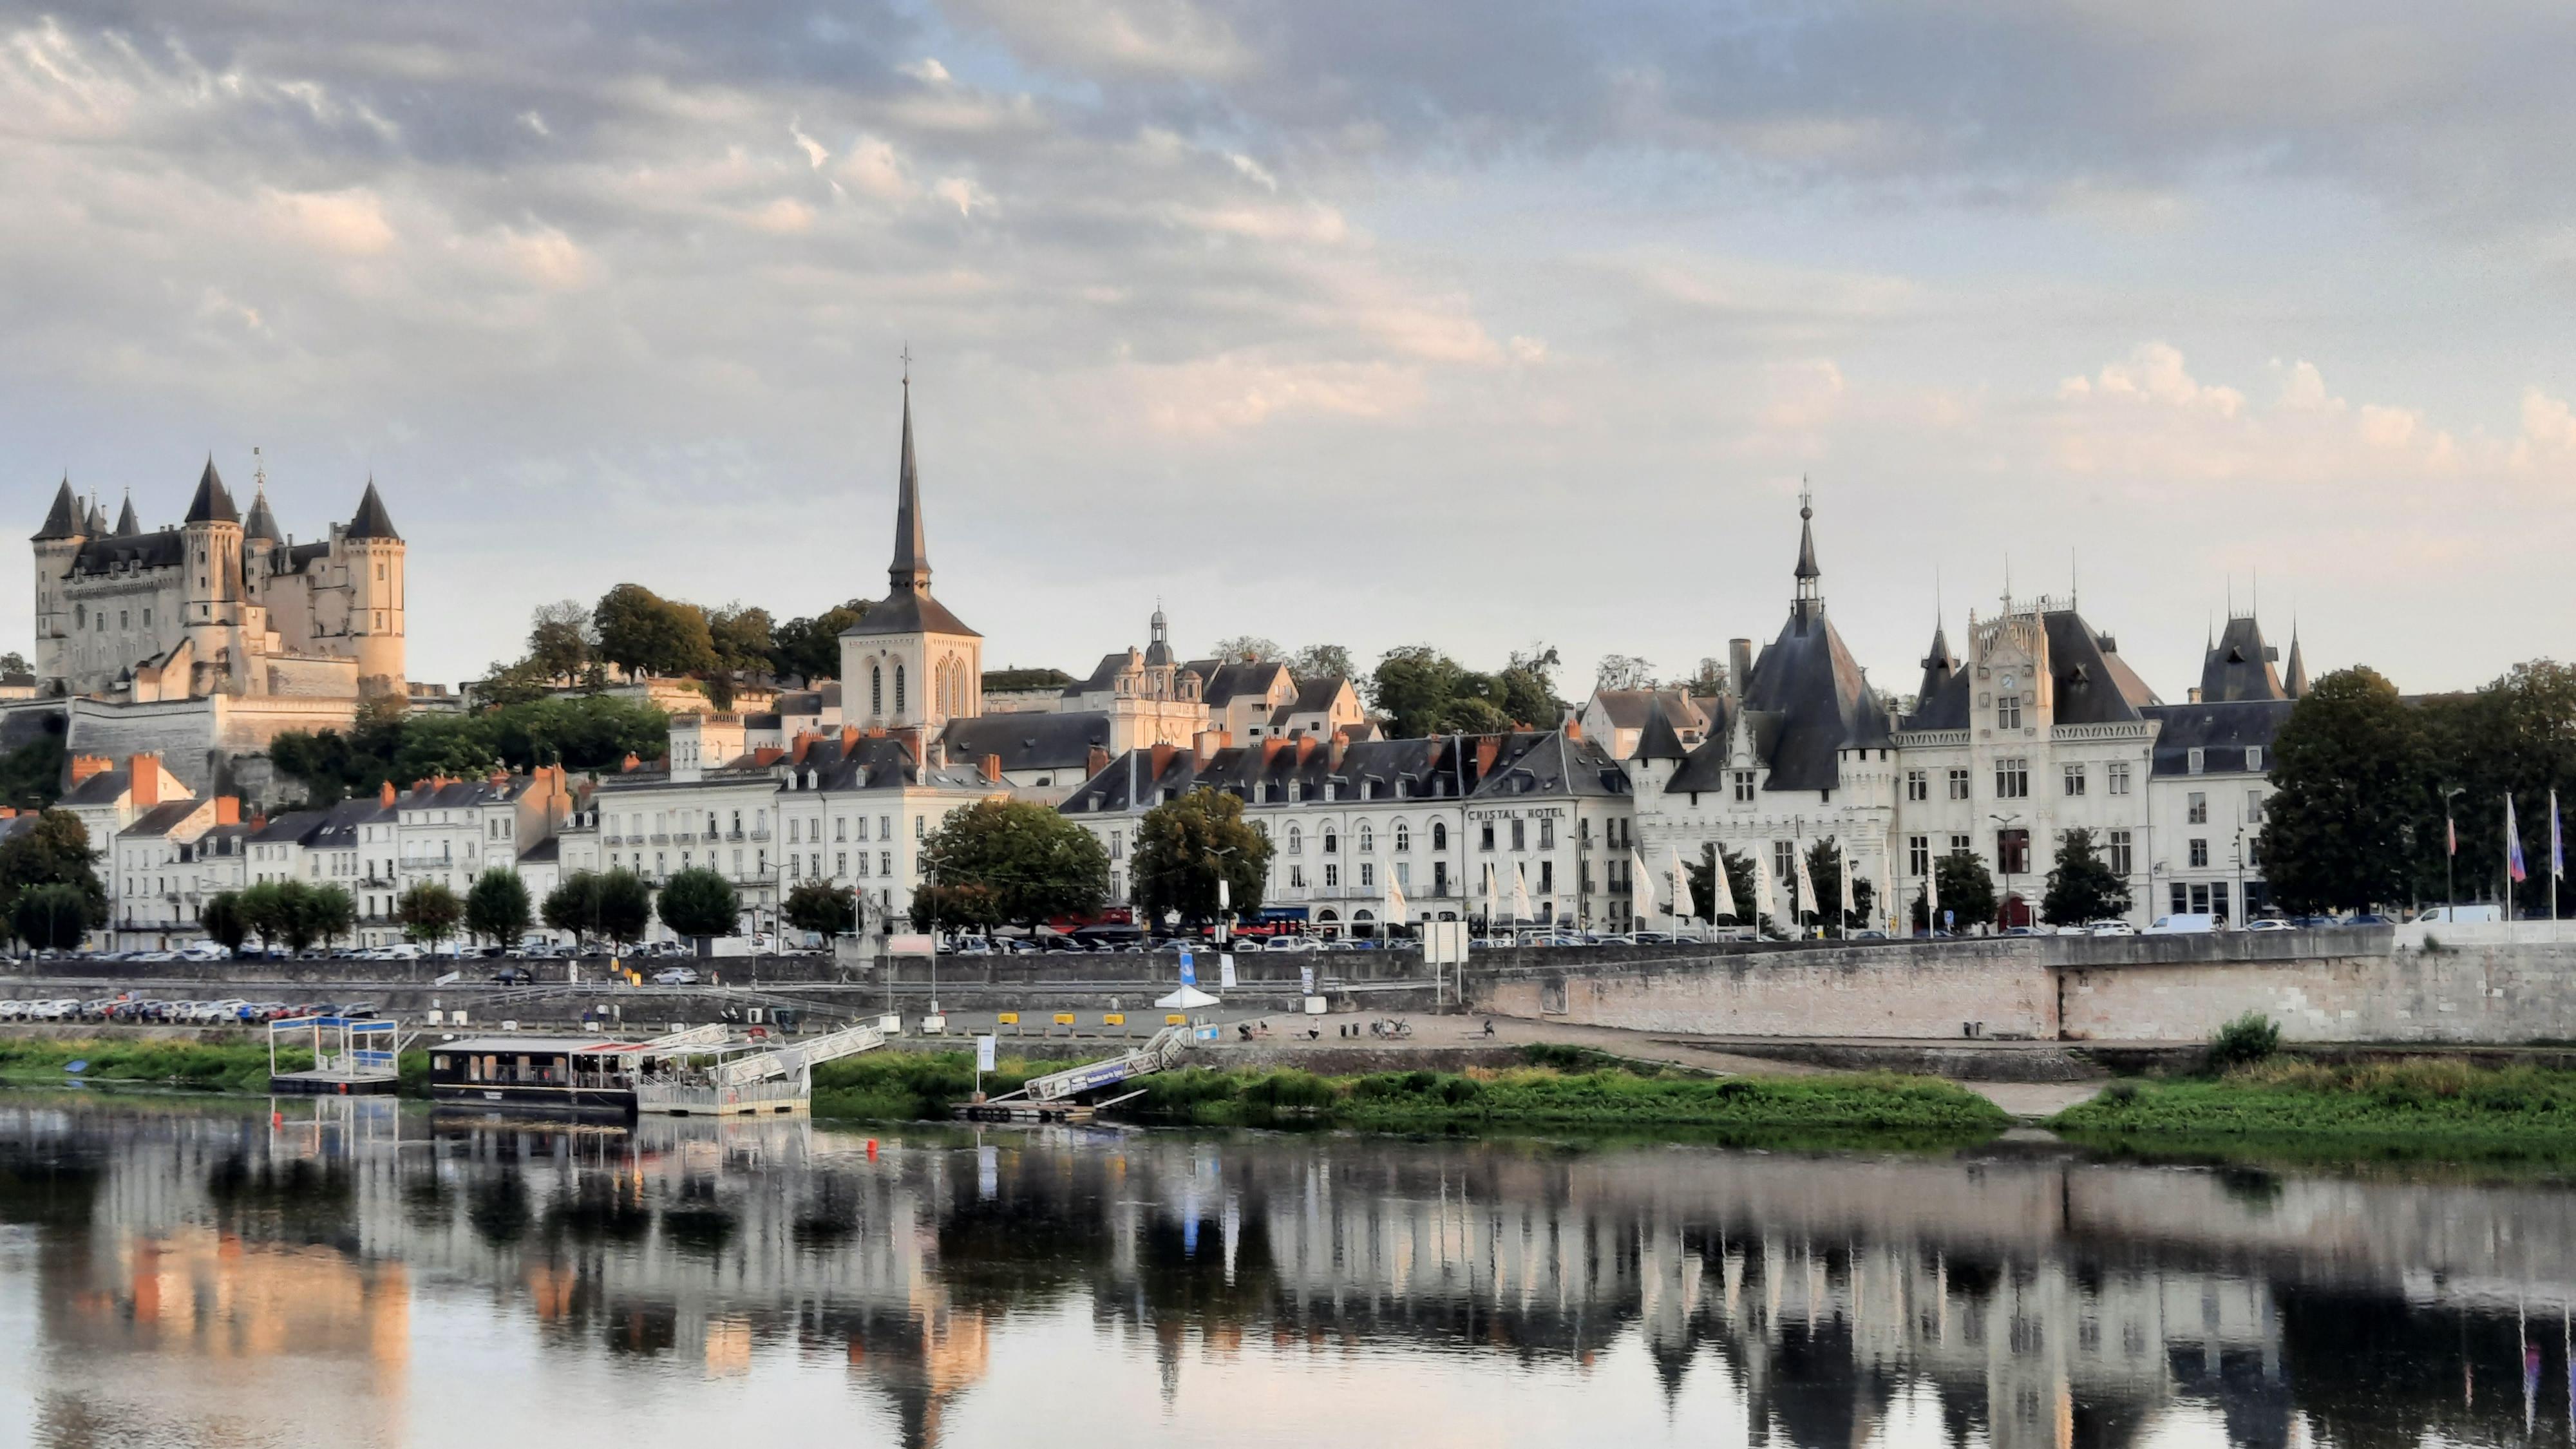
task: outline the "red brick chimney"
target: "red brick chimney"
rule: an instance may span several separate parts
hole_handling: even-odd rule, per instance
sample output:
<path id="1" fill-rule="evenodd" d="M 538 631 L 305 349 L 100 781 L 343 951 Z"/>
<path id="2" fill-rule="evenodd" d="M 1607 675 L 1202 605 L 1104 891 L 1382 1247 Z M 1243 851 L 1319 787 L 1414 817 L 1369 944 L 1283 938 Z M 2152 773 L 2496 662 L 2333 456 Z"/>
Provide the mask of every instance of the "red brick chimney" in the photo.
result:
<path id="1" fill-rule="evenodd" d="M 241 822 L 242 802 L 238 796 L 218 796 L 214 801 L 216 826 L 228 826 L 237 825 Z"/>
<path id="2" fill-rule="evenodd" d="M 1486 735 L 1477 737 L 1475 747 L 1475 772 L 1477 780 L 1481 780 L 1490 773 L 1499 756 L 1502 741 L 1499 736 Z"/>
<path id="3" fill-rule="evenodd" d="M 394 806 L 398 797 L 396 789 L 392 781 L 389 779 L 381 783 L 379 794 L 380 805 L 389 808 Z"/>
<path id="4" fill-rule="evenodd" d="M 1149 748 L 1149 766 L 1152 780 L 1159 781 L 1168 770 L 1171 762 L 1178 752 L 1174 746 L 1166 742 L 1157 742 Z"/>
<path id="5" fill-rule="evenodd" d="M 1580 741 L 1583 737 L 1582 726 L 1578 715 L 1569 710 L 1563 725 L 1564 736 L 1570 742 Z"/>
<path id="6" fill-rule="evenodd" d="M 620 766 L 621 772 L 634 772 L 640 768 L 641 762 L 635 754 L 630 752 L 623 759 Z"/>
<path id="7" fill-rule="evenodd" d="M 138 808 L 154 806 L 160 803 L 161 775 L 157 753 L 138 753 L 128 758 L 130 800 Z"/>
<path id="8" fill-rule="evenodd" d="M 1111 756 L 1103 745 L 1094 744 L 1089 747 L 1086 756 L 1086 778 L 1097 776 L 1109 766 Z"/>
<path id="9" fill-rule="evenodd" d="M 753 750 L 753 757 L 756 764 L 764 766 L 778 762 L 785 757 L 785 751 L 779 747 L 763 746 Z"/>
<path id="10" fill-rule="evenodd" d="M 1001 757 L 994 753 L 987 753 L 979 759 L 979 772 L 986 784 L 999 784 L 1002 780 Z"/>
<path id="11" fill-rule="evenodd" d="M 1328 769 L 1337 771 L 1341 768 L 1347 752 L 1347 741 L 1337 733 L 1329 741 L 1328 756 Z"/>
<path id="12" fill-rule="evenodd" d="M 73 755 L 69 763 L 71 785 L 77 785 L 87 779 L 110 770 L 113 763 L 109 757 L 98 755 Z"/>

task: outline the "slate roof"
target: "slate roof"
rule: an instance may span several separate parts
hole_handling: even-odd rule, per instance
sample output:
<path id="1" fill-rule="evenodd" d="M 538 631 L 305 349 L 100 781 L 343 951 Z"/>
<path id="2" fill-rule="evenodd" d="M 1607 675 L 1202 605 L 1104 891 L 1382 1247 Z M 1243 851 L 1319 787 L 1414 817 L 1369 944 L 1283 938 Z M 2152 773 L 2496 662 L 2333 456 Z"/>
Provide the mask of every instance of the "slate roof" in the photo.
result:
<path id="1" fill-rule="evenodd" d="M 361 826 L 372 823 L 391 823 L 398 819 L 398 807 L 386 807 L 376 796 L 368 796 L 339 803 L 325 811 L 323 821 L 308 844 L 316 849 L 355 849 L 362 843 Z"/>
<path id="2" fill-rule="evenodd" d="M 1666 787 L 1666 793 L 1712 792 L 1727 788 L 1726 776 L 1731 767 L 1731 741 L 1734 722 L 1738 711 L 1732 698 L 1721 697 L 1711 702 L 1709 727 L 1702 743 L 1689 749 L 1680 768 Z"/>
<path id="3" fill-rule="evenodd" d="M 521 865 L 530 864 L 560 863 L 562 839 L 556 836 L 548 837 L 518 852 L 516 859 Z"/>
<path id="4" fill-rule="evenodd" d="M 2295 707 L 2295 701 L 2283 699 L 2153 705 L 2143 715 L 2161 725 L 2154 747 L 2152 773 L 2157 776 L 2188 776 L 2189 750 L 2202 748 L 2204 773 L 2243 772 L 2246 767 L 2245 752 L 2249 746 L 2268 749 Z"/>
<path id="5" fill-rule="evenodd" d="M 1628 793 L 1627 776 L 1597 742 L 1556 731 L 1517 732 L 1499 736 L 1451 736 L 1350 742 L 1338 766 L 1321 742 L 1302 751 L 1294 742 L 1224 747 L 1201 759 L 1192 750 L 1172 750 L 1158 772 L 1152 750 L 1134 750 L 1110 762 L 1059 809 L 1068 814 L 1125 813 L 1206 787 L 1233 794 L 1250 804 L 1325 803 L 1338 783 L 1342 802 L 1538 796 L 1608 796 Z M 1475 766 L 1479 748 L 1490 739 L 1498 749 L 1494 767 L 1480 774 Z"/>
<path id="6" fill-rule="evenodd" d="M 107 573 L 119 567 L 150 569 L 178 567 L 185 561 L 184 534 L 178 530 L 163 530 L 139 535 L 94 537 L 83 543 L 74 556 L 71 570 L 75 574 Z"/>
<path id="7" fill-rule="evenodd" d="M 282 543 L 285 537 L 272 512 L 263 487 L 255 495 L 253 506 L 244 524 L 245 539 Z"/>
<path id="8" fill-rule="evenodd" d="M 119 515 L 113 527 L 114 534 L 121 536 L 130 536 L 142 532 L 129 493 L 123 501 Z"/>
<path id="9" fill-rule="evenodd" d="M 2116 653 L 2116 640 L 2096 630 L 2072 609 L 2044 613 L 2054 686 L 2053 720 L 2057 724 L 2119 723 L 2139 720 L 2145 707 L 2161 703 L 2151 688 Z"/>
<path id="10" fill-rule="evenodd" d="M 1819 605 L 1795 609 L 1778 637 L 1758 657 L 1744 696 L 1744 709 L 1772 720 L 1756 720 L 1756 744 L 1768 769 L 1766 790 L 1822 791 L 1839 786 L 1839 750 L 1890 744 L 1889 720 L 1872 696 L 1862 670 Z"/>
<path id="11" fill-rule="evenodd" d="M 1129 657 L 1127 651 L 1121 650 L 1105 654 L 1096 668 L 1088 677 L 1067 684 L 1060 692 L 1062 697 L 1077 698 L 1088 693 L 1105 693 L 1111 691 L 1118 675 L 1124 671 Z"/>
<path id="12" fill-rule="evenodd" d="M 1902 727 L 1909 730 L 1953 730 L 1969 728 L 1972 687 L 1963 665 L 1947 644 L 1945 628 L 1936 623 L 1935 633 L 1922 664 L 1924 675 L 1918 690 L 1916 710 L 1902 721 Z"/>
<path id="13" fill-rule="evenodd" d="M 199 811 L 205 802 L 192 799 L 159 803 L 145 811 L 119 833 L 119 838 L 156 837 L 165 835 Z"/>
<path id="14" fill-rule="evenodd" d="M 283 813 L 270 819 L 249 837 L 255 843 L 303 843 L 321 830 L 327 821 L 329 812 L 324 810 L 303 810 Z"/>
<path id="15" fill-rule="evenodd" d="M 1504 752 L 1473 793 L 1477 797 L 1549 795 L 1598 797 L 1629 794 L 1630 788 L 1626 774 L 1598 741 L 1559 730 L 1540 732 L 1518 732 L 1505 736 Z"/>
<path id="16" fill-rule="evenodd" d="M 91 775 L 65 791 L 57 802 L 64 807 L 111 805 L 128 792 L 131 780 L 130 770 L 123 768 L 111 768 Z"/>
<path id="17" fill-rule="evenodd" d="M 84 516 L 78 500 L 71 489 L 66 476 L 60 483 L 57 493 L 39 530 L 31 539 L 39 542 L 69 538 L 84 532 Z"/>
<path id="18" fill-rule="evenodd" d="M 785 781 L 810 780 L 806 788 L 835 792 L 899 788 L 906 785 L 965 788 L 982 787 L 985 783 L 971 766 L 920 767 L 901 740 L 890 735 L 859 736 L 845 746 L 843 736 L 835 735 L 811 740 L 802 759 L 782 758 L 767 771 Z"/>
<path id="19" fill-rule="evenodd" d="M 1343 676 L 1334 675 L 1301 682 L 1293 708 L 1298 713 L 1325 713 L 1332 708 L 1346 682 Z"/>
<path id="20" fill-rule="evenodd" d="M 910 633 L 938 633 L 982 638 L 924 589 L 897 588 L 884 600 L 872 603 L 861 619 L 843 631 L 839 637 L 863 637 Z"/>
<path id="21" fill-rule="evenodd" d="M 2232 618 L 2205 656 L 2200 688 L 2203 702 L 2219 703 L 2255 700 L 2282 700 L 2290 697 L 2274 667 L 2275 652 L 2266 644 L 2256 619 L 2248 616 Z"/>
<path id="22" fill-rule="evenodd" d="M 1710 699 L 1677 689 L 1601 689 L 1595 691 L 1594 700 L 1614 728 L 1623 729 L 1643 729 L 1659 707 L 1668 716 L 1674 727 L 1705 730 L 1711 717 Z"/>
<path id="23" fill-rule="evenodd" d="M 229 825 L 216 825 L 203 832 L 192 845 L 199 860 L 217 856 L 236 856 L 243 853 L 242 848 L 249 837 L 250 829 L 247 825 L 238 823 Z"/>
<path id="24" fill-rule="evenodd" d="M 2293 700 L 2305 697 L 2309 690 L 2309 681 L 2300 641 L 2294 624 L 2293 638 L 2283 681 L 2283 687 L 2286 695 Z"/>
<path id="25" fill-rule="evenodd" d="M 1682 742 L 1665 709 L 1650 702 L 1634 757 L 1641 760 L 1668 760 L 1679 761 L 1687 759 L 1689 752 Z"/>
<path id="26" fill-rule="evenodd" d="M 1111 738 L 1110 717 L 1102 712 L 1028 713 L 999 714 L 950 721 L 941 738 L 948 758 L 972 769 L 985 755 L 998 755 L 1004 771 L 1047 769 L 1086 769 L 1092 747 L 1107 748 Z"/>
<path id="27" fill-rule="evenodd" d="M 1203 680 L 1202 701 L 1212 707 L 1224 705 L 1240 694 L 1266 696 L 1276 679 L 1286 672 L 1286 664 L 1277 660 L 1231 661 L 1208 659 L 1189 662 L 1185 667 L 1199 674 Z"/>
<path id="28" fill-rule="evenodd" d="M 218 522 L 239 522 L 239 515 L 229 494 L 221 480 L 209 455 L 184 523 Z"/>
<path id="29" fill-rule="evenodd" d="M 343 530 L 344 537 L 355 539 L 377 539 L 399 542 L 401 538 L 392 521 L 371 476 L 367 482 L 356 512 Z"/>

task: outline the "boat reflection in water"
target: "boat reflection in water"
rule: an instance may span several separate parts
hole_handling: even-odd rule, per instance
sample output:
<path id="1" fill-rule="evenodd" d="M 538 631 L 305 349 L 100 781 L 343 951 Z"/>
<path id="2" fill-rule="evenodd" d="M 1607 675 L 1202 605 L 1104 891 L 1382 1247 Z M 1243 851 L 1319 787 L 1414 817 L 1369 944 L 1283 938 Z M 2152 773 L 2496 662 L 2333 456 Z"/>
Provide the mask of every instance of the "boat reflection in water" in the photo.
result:
<path id="1" fill-rule="evenodd" d="M 14 1443 L 476 1444 L 551 1422 L 605 1443 L 705 1444 L 757 1420 L 841 1443 L 1764 1443 L 1780 1445 L 2520 1444 L 2569 1432 L 2567 1311 L 2576 1274 L 2576 1200 L 2556 1183 L 2142 1167 L 2004 1147 L 1925 1158 L 1253 1135 L 921 1128 L 878 1140 L 789 1119 L 647 1120 L 633 1128 L 452 1120 L 379 1099 L 281 1101 L 275 1116 L 225 1105 L 0 1100 L 0 1321 L 20 1350 L 0 1364 L 0 1432 Z"/>

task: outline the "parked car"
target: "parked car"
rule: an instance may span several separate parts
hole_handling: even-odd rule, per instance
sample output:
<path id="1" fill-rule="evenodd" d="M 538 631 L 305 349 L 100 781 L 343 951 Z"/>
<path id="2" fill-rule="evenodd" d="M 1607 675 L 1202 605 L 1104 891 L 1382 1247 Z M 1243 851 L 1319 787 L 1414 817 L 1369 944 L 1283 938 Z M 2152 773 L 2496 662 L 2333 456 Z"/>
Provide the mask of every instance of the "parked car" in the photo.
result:
<path id="1" fill-rule="evenodd" d="M 505 967 L 491 973 L 490 980 L 494 985 L 513 986 L 520 986 L 532 984 L 534 980 L 533 973 L 524 967 Z"/>
<path id="2" fill-rule="evenodd" d="M 2103 919 L 2088 923 L 2084 929 L 2088 935 L 2099 937 L 2117 937 L 2134 936 L 2138 934 L 2133 925 L 2124 919 Z"/>
<path id="3" fill-rule="evenodd" d="M 2392 926 L 2398 923 L 2394 918 L 2377 912 L 2363 912 L 2353 914 L 2344 918 L 2340 924 L 2350 927 L 2373 926 Z"/>
<path id="4" fill-rule="evenodd" d="M 2280 918 L 2259 918 L 2246 922 L 2243 929 L 2248 932 L 2275 932 L 2290 931 L 2296 929 L 2288 920 Z"/>
<path id="5" fill-rule="evenodd" d="M 2156 917 L 2145 934 L 2152 935 L 2193 934 L 2208 933 L 2216 929 L 2216 918 L 2211 912 L 2180 913 Z"/>
<path id="6" fill-rule="evenodd" d="M 699 973 L 692 968 L 682 967 L 675 967 L 656 972 L 651 979 L 655 984 L 674 985 L 699 984 Z"/>

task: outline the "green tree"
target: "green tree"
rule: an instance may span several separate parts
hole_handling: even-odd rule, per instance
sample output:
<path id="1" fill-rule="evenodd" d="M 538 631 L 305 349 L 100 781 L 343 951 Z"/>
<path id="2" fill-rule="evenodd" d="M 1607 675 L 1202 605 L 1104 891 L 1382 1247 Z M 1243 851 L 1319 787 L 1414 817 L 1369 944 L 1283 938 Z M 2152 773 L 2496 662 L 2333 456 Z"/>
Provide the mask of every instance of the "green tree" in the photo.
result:
<path id="1" fill-rule="evenodd" d="M 1338 677 L 1357 681 L 1360 676 L 1349 650 L 1344 646 L 1332 644 L 1311 644 L 1299 650 L 1286 660 L 1292 673 L 1300 682 Z"/>
<path id="2" fill-rule="evenodd" d="M 2064 831 L 2054 866 L 2048 874 L 2042 905 L 2043 920 L 2055 925 L 2079 925 L 2089 921 L 2125 915 L 2132 903 L 2127 882 L 2100 856 L 2090 829 L 2078 828 Z"/>
<path id="3" fill-rule="evenodd" d="M 815 616 L 794 618 L 775 626 L 771 632 L 771 669 L 780 676 L 796 676 L 810 683 L 822 679 L 837 678 L 841 670 L 839 636 L 864 618 L 868 601 L 852 600 Z"/>
<path id="4" fill-rule="evenodd" d="M 1997 918 L 1998 902 L 1991 874 L 1981 859 L 1969 851 L 1957 851 L 1939 858 L 1934 867 L 1940 910 L 1954 918 L 1957 930 L 1989 924 Z M 1917 915 L 1921 917 L 1923 902 L 1917 901 Z"/>
<path id="5" fill-rule="evenodd" d="M 1415 738 L 1438 734 L 1486 734 L 1508 729 L 1513 721 L 1500 704 L 1502 689 L 1494 677 L 1470 672 L 1429 644 L 1399 647 L 1383 656 L 1371 678 L 1369 693 L 1375 708 L 1386 717 L 1388 732 L 1394 737 Z"/>
<path id="6" fill-rule="evenodd" d="M 13 932 L 35 949 L 70 950 L 80 947 L 86 931 L 94 924 L 103 923 L 104 916 L 92 916 L 90 902 L 76 886 L 57 882 L 35 884 L 18 892 L 11 903 L 10 920 Z"/>
<path id="7" fill-rule="evenodd" d="M 296 908 L 298 924 L 308 943 L 328 944 L 355 929 L 358 911 L 357 904 L 350 892 L 336 884 L 328 883 L 306 889 Z"/>
<path id="8" fill-rule="evenodd" d="M 1071 676 L 1059 669 L 1031 667 L 1007 667 L 1002 669 L 984 671 L 981 677 L 981 688 L 985 695 L 1035 689 L 1059 689 L 1074 682 Z"/>
<path id="9" fill-rule="evenodd" d="M 1700 858 L 1686 867 L 1689 874 L 1697 917 L 1712 924 L 1722 919 L 1743 924 L 1742 911 L 1754 902 L 1755 870 L 1751 856 L 1721 850 L 1717 845 L 1705 845 Z M 1722 858 L 1734 912 L 1721 912 L 1714 888 L 1718 863 Z M 1765 913 L 1752 923 L 1758 931 L 1777 929 L 1771 917 Z"/>
<path id="10" fill-rule="evenodd" d="M 0 756 L 0 802 L 22 811 L 51 808 L 59 797 L 66 770 L 66 753 L 62 735 L 50 732 Z"/>
<path id="11" fill-rule="evenodd" d="M 482 681 L 473 687 L 474 697 L 487 706 L 506 706 L 530 704 L 549 696 L 554 681 L 541 667 L 528 660 L 512 664 L 496 663 L 490 667 Z"/>
<path id="12" fill-rule="evenodd" d="M 242 916 L 238 891 L 223 891 L 210 897 L 200 910 L 199 923 L 210 940 L 237 955 L 250 931 Z"/>
<path id="13" fill-rule="evenodd" d="M 595 930 L 621 947 L 631 947 L 642 939 L 653 915 L 653 898 L 650 886 L 634 871 L 616 869 L 597 877 Z"/>
<path id="14" fill-rule="evenodd" d="M 1852 884 L 1854 908 L 1846 917 L 1840 910 L 1842 883 L 1842 859 L 1838 839 L 1829 836 L 1815 842 L 1806 853 L 1809 874 L 1817 893 L 1818 900 L 1803 908 L 1820 922 L 1837 925 L 1845 931 L 1867 927 L 1875 923 L 1875 884 L 1864 875 L 1856 874 Z"/>
<path id="15" fill-rule="evenodd" d="M 0 900 L 12 900 L 32 888 L 57 884 L 74 890 L 83 902 L 84 920 L 103 925 L 109 918 L 106 892 L 95 871 L 97 853 L 91 849 L 85 827 L 77 817 L 58 808 L 41 811 L 34 824 L 0 843 Z"/>
<path id="16" fill-rule="evenodd" d="M 1003 913 L 998 891 L 977 883 L 954 884 L 926 884 L 915 889 L 909 915 L 915 930 L 988 931 L 1009 919 Z"/>
<path id="17" fill-rule="evenodd" d="M 700 673 L 717 667 L 717 657 L 706 614 L 696 606 L 665 599 L 637 584 L 618 584 L 602 597 L 592 614 L 599 657 L 632 672 L 672 676 Z"/>
<path id="18" fill-rule="evenodd" d="M 1268 637 L 1247 634 L 1226 637 L 1216 642 L 1211 649 L 1212 656 L 1222 662 L 1242 662 L 1283 659 L 1283 651 L 1278 643 Z"/>
<path id="19" fill-rule="evenodd" d="M 1561 665 L 1560 651 L 1542 642 L 1513 653 L 1497 681 L 1501 693 L 1500 706 L 1509 718 L 1526 729 L 1552 729 L 1561 722 L 1569 706 L 1554 690 L 1554 673 Z"/>
<path id="20" fill-rule="evenodd" d="M 703 867 L 694 867 L 673 873 L 663 885 L 656 905 L 659 918 L 674 934 L 686 938 L 731 936 L 739 929 L 739 907 L 734 888 L 719 872 Z"/>
<path id="21" fill-rule="evenodd" d="M 549 892 L 542 906 L 544 923 L 552 929 L 574 936 L 577 949 L 585 949 L 590 936 L 598 932 L 601 877 L 593 871 L 579 871 L 567 877 Z"/>
<path id="22" fill-rule="evenodd" d="M 1243 802 L 1237 796 L 1203 787 L 1148 811 L 1139 824 L 1132 866 L 1134 899 L 1153 922 L 1173 914 L 1192 924 L 1213 922 L 1218 913 L 1219 879 L 1228 884 L 1231 910 L 1239 917 L 1258 911 L 1272 851 L 1271 841 L 1243 819 Z"/>
<path id="23" fill-rule="evenodd" d="M 713 612 L 706 618 L 716 669 L 746 673 L 768 672 L 772 667 L 776 651 L 772 616 L 766 609 L 733 603 Z"/>
<path id="24" fill-rule="evenodd" d="M 595 647 L 591 611 L 576 600 L 566 599 L 539 606 L 533 613 L 526 663 L 550 680 L 570 685 L 578 681 L 592 662 Z"/>
<path id="25" fill-rule="evenodd" d="M 921 854 L 922 872 L 934 889 L 934 913 L 942 913 L 941 925 L 1037 924 L 1059 916 L 1086 916 L 1098 911 L 1108 895 L 1109 869 L 1105 850 L 1091 833 L 1049 807 L 1021 801 L 987 800 L 950 814 L 930 836 Z"/>
<path id="26" fill-rule="evenodd" d="M 516 946 L 534 925 L 530 893 L 515 871 L 495 867 L 481 872 L 469 887 L 464 904 L 464 923 L 468 934 L 502 946 Z"/>
<path id="27" fill-rule="evenodd" d="M 856 933 L 859 923 L 855 893 L 849 888 L 835 888 L 822 881 L 806 881 L 789 890 L 782 908 L 783 918 L 791 928 L 827 937 Z"/>
<path id="28" fill-rule="evenodd" d="M 395 916 L 410 940 L 434 947 L 454 934 L 462 918 L 463 904 L 452 889 L 440 882 L 424 881 L 407 888 L 398 899 Z"/>
<path id="29" fill-rule="evenodd" d="M 2275 789 L 2266 805 L 2258 852 L 2274 897 L 2292 911 L 2361 910 L 2414 897 L 2417 839 L 2430 804 L 2432 820 L 2439 822 L 2438 794 L 2427 777 L 2424 722 L 2385 678 L 2358 666 L 2325 675 L 2298 701 L 2273 742 L 2270 774 Z"/>
<path id="30" fill-rule="evenodd" d="M 263 881 L 248 885 L 236 894 L 235 908 L 246 931 L 259 937 L 264 950 L 275 949 L 285 938 L 288 914 L 283 882 Z"/>

